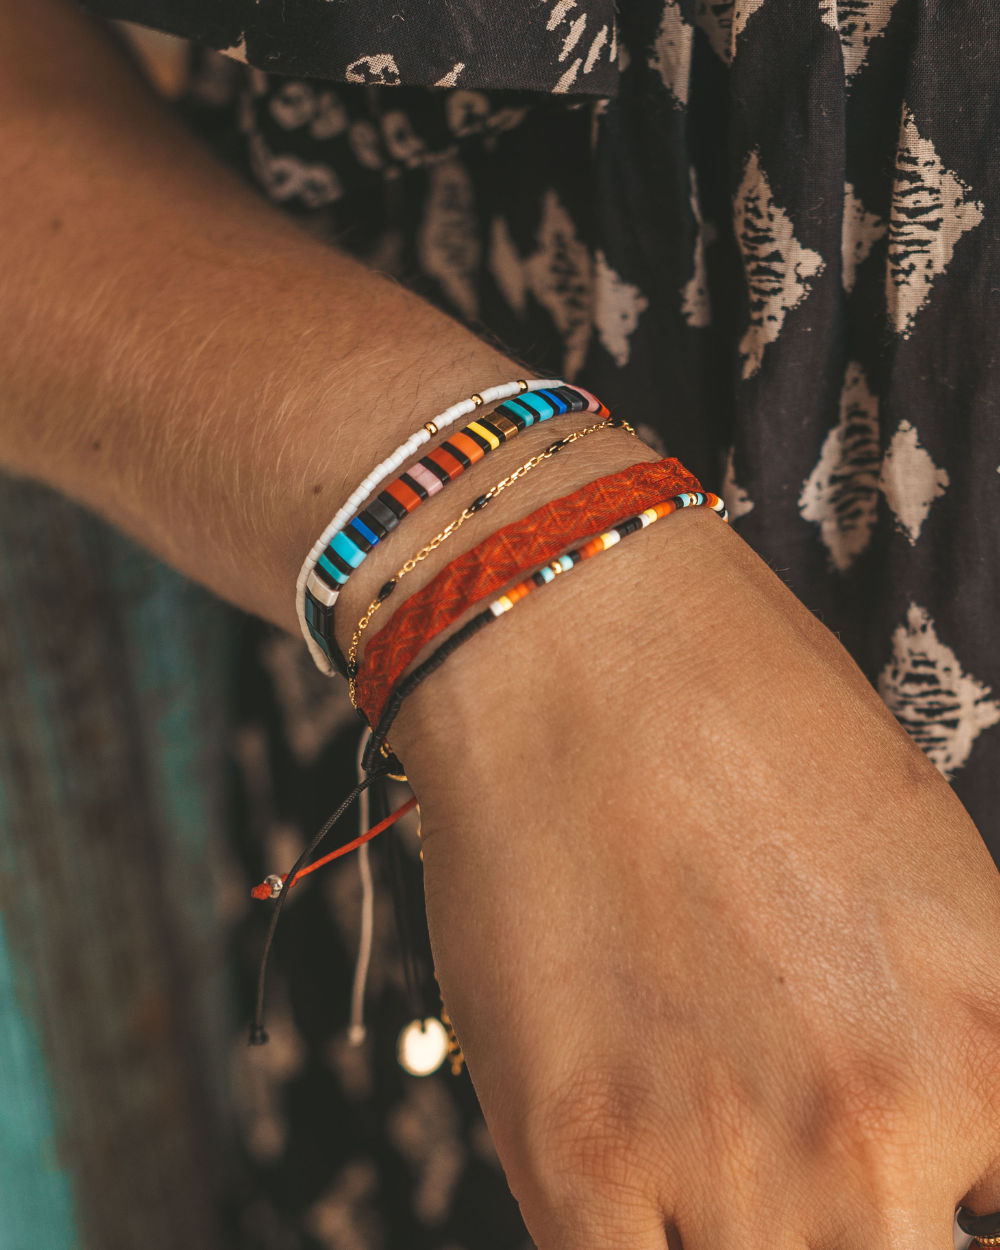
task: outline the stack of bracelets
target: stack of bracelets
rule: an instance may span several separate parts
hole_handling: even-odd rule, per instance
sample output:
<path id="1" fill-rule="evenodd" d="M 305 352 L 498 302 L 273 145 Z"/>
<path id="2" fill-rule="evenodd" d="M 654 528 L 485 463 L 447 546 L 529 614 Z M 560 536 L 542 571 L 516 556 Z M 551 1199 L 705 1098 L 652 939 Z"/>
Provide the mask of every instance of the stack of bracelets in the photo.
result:
<path id="1" fill-rule="evenodd" d="M 288 874 L 270 876 L 252 891 L 256 899 L 277 899 L 263 950 L 251 1042 L 258 1045 L 268 1040 L 263 1025 L 265 971 L 277 923 L 290 889 L 314 869 L 367 842 L 413 806 L 413 799 L 357 838 L 318 860 L 311 858 L 350 803 L 375 781 L 397 771 L 386 737 L 405 699 L 464 643 L 511 611 L 519 601 L 618 543 L 681 508 L 706 507 L 727 520 L 724 504 L 673 458 L 635 464 L 549 502 L 458 556 L 400 606 L 358 660 L 359 643 L 372 617 L 392 597 L 401 581 L 498 495 L 575 441 L 611 427 L 634 431 L 583 388 L 551 379 L 508 383 L 469 397 L 423 425 L 360 484 L 318 539 L 303 564 L 296 586 L 296 606 L 302 634 L 319 669 L 330 676 L 337 670 L 349 678 L 351 699 L 373 728 L 361 761 L 366 775 L 315 836 Z M 459 515 L 399 566 L 359 620 L 345 658 L 334 639 L 334 608 L 343 586 L 375 546 L 387 539 L 418 506 L 524 430 L 563 414 L 592 413 L 596 421 L 563 435 L 469 502 Z M 461 418 L 500 400 L 498 408 L 476 419 L 395 475 L 437 433 Z M 414 668 L 422 651 L 453 626 L 459 626 Z"/>
<path id="2" fill-rule="evenodd" d="M 300 626 L 317 666 L 328 675 L 337 670 L 349 678 L 352 701 L 365 715 L 373 729 L 364 759 L 366 769 L 380 756 L 388 756 L 387 733 L 404 700 L 463 643 L 508 612 L 520 600 L 630 535 L 683 507 L 707 507 L 728 520 L 721 498 L 702 491 L 697 480 L 674 459 L 636 464 L 552 502 L 488 538 L 447 565 L 434 579 L 404 602 L 370 644 L 360 665 L 357 648 L 371 619 L 406 576 L 497 495 L 572 442 L 609 427 L 632 428 L 611 418 L 607 408 L 589 392 L 555 379 L 514 382 L 491 388 L 457 403 L 420 428 L 361 483 L 314 544 L 299 573 L 296 602 Z M 592 413 L 598 421 L 561 437 L 469 503 L 460 515 L 400 566 L 359 620 L 346 658 L 335 641 L 334 608 L 343 587 L 374 547 L 388 538 L 423 501 L 434 496 L 492 452 L 530 427 L 568 413 Z M 422 446 L 456 420 L 498 400 L 504 401 L 488 415 L 479 416 L 396 475 Z M 406 672 L 422 650 L 475 606 L 479 609 L 411 672 Z"/>

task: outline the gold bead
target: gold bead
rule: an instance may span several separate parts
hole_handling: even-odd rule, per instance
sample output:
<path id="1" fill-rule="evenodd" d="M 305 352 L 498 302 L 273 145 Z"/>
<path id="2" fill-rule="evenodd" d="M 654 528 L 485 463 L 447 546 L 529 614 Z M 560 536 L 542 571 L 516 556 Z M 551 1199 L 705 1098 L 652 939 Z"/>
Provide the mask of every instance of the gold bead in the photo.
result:
<path id="1" fill-rule="evenodd" d="M 424 424 L 423 428 L 432 436 L 438 434 L 438 428 L 433 421 L 429 421 Z"/>
<path id="2" fill-rule="evenodd" d="M 519 428 L 516 424 L 503 414 L 499 415 L 494 411 L 489 420 L 491 424 L 504 435 L 505 442 L 517 436 L 519 432 Z"/>
<path id="3" fill-rule="evenodd" d="M 473 394 L 471 398 L 474 403 L 476 407 L 483 405 L 484 401 L 481 395 L 477 394 Z"/>
<path id="4" fill-rule="evenodd" d="M 526 380 L 520 379 L 522 380 L 518 380 L 519 392 L 520 394 L 528 390 L 528 384 Z"/>

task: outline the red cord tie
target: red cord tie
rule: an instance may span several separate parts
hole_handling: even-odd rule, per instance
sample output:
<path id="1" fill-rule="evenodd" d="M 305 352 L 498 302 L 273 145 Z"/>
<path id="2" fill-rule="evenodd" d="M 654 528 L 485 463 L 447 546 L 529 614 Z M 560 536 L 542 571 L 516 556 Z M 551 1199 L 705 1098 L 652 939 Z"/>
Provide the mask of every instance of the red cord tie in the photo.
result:
<path id="1" fill-rule="evenodd" d="M 417 800 L 414 796 L 379 823 L 360 836 L 301 869 L 296 875 L 289 888 L 293 887 L 305 876 L 332 861 L 356 849 L 388 828 L 417 805 Z M 288 874 L 272 874 L 260 884 L 251 889 L 251 898 L 263 901 L 278 897 L 284 888 Z"/>

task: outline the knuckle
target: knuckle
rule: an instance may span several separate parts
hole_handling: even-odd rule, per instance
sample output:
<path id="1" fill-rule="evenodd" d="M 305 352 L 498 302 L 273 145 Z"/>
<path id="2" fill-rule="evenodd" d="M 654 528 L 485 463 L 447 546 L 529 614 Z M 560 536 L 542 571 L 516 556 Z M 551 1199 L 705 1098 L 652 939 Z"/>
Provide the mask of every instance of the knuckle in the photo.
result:
<path id="1" fill-rule="evenodd" d="M 822 1092 L 823 1118 L 828 1128 L 826 1145 L 833 1154 L 843 1159 L 851 1171 L 862 1177 L 876 1201 L 892 1199 L 912 1189 L 914 1152 L 920 1149 L 920 1119 L 917 1094 L 909 1077 L 895 1064 L 869 1057 L 840 1067 L 826 1082 Z"/>
<path id="2" fill-rule="evenodd" d="M 655 1151 L 647 1148 L 651 1138 L 647 1092 L 617 1076 L 588 1074 L 564 1080 L 535 1110 L 530 1122 L 528 1155 L 532 1158 L 536 1184 L 549 1208 L 584 1202 L 591 1207 L 600 1207 L 606 1199 L 619 1204 L 631 1193 L 645 1197 Z"/>

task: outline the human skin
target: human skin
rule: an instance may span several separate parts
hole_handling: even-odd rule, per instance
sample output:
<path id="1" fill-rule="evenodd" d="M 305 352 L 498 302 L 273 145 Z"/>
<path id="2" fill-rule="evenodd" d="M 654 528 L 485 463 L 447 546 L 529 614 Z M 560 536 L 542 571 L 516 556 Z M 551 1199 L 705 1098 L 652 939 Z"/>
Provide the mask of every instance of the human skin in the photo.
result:
<path id="1" fill-rule="evenodd" d="M 972 824 L 944 781 L 898 727 L 837 641 L 717 517 L 692 511 L 665 520 L 544 590 L 464 647 L 407 702 L 392 735 L 422 805 L 428 911 L 438 975 L 501 1158 L 539 1250 L 677 1246 L 690 1250 L 883 1247 L 949 1250 L 954 1205 L 1000 1206 L 1000 879 Z M 214 164 L 151 97 L 100 30 L 60 0 L 0 1 L 0 462 L 83 501 L 217 593 L 293 631 L 293 580 L 305 549 L 371 464 L 454 398 L 525 371 L 426 304 L 306 236 Z M 408 579 L 415 590 L 458 552 L 548 498 L 651 454 L 619 431 L 588 437 L 508 491 Z M 341 643 L 384 577 L 467 502 L 573 423 L 569 417 L 518 439 L 426 505 L 358 571 L 337 607 Z"/>

